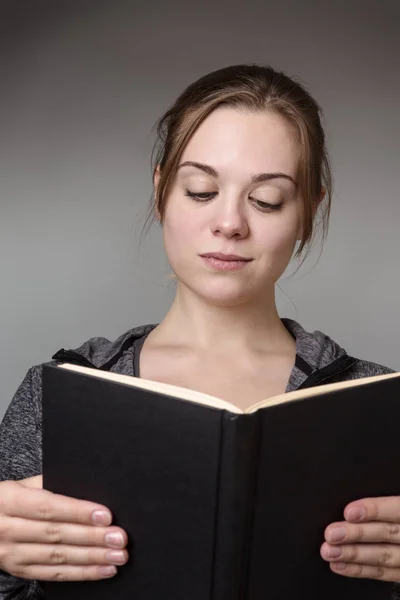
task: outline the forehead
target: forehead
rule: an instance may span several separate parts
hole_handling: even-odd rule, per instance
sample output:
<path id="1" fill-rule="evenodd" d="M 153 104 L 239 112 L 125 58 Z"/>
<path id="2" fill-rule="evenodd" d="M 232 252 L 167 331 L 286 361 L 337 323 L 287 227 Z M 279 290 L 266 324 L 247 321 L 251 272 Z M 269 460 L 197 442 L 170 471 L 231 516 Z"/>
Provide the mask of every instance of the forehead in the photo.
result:
<path id="1" fill-rule="evenodd" d="M 281 116 L 268 111 L 258 112 L 252 112 L 231 108 L 224 107 L 216 110 L 212 113 L 202 122 L 189 141 L 182 155 L 180 162 L 190 160 L 210 164 L 223 174 L 234 169 L 247 175 L 267 171 L 282 171 L 292 176 L 296 175 L 300 154 L 300 148 L 294 128 Z"/>

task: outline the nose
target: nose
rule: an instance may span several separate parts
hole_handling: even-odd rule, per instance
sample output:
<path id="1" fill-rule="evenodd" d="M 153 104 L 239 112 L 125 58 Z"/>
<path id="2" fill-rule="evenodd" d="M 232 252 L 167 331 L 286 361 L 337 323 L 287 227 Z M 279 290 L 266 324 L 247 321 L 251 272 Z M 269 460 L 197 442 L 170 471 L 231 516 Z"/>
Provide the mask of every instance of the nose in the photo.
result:
<path id="1" fill-rule="evenodd" d="M 231 201 L 221 199 L 221 201 L 214 204 L 215 211 L 211 223 L 211 229 L 213 234 L 223 236 L 229 238 L 236 237 L 240 239 L 246 237 L 249 231 L 247 219 L 243 208 L 239 199 Z"/>

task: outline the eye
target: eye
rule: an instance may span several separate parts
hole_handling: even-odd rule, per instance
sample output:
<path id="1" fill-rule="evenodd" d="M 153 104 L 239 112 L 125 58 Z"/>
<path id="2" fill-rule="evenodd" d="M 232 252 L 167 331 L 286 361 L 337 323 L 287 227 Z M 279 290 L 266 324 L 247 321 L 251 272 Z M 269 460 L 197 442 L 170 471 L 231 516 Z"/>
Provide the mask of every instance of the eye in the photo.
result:
<path id="1" fill-rule="evenodd" d="M 251 198 L 251 199 L 253 203 L 260 211 L 265 212 L 275 211 L 279 211 L 281 210 L 283 206 L 283 202 L 273 204 L 265 202 Z"/>
<path id="2" fill-rule="evenodd" d="M 185 191 L 185 195 L 193 199 L 197 202 L 201 202 L 205 203 L 215 197 L 217 193 L 215 192 L 201 192 L 197 193 L 186 189 Z M 255 199 L 250 197 L 250 199 L 253 203 L 260 211 L 264 212 L 268 212 L 277 211 L 281 210 L 283 203 L 272 204 Z"/>
<path id="3" fill-rule="evenodd" d="M 200 193 L 192 192 L 187 189 L 185 191 L 185 195 L 193 199 L 198 202 L 206 202 L 212 199 L 216 194 L 216 192 L 204 192 Z"/>

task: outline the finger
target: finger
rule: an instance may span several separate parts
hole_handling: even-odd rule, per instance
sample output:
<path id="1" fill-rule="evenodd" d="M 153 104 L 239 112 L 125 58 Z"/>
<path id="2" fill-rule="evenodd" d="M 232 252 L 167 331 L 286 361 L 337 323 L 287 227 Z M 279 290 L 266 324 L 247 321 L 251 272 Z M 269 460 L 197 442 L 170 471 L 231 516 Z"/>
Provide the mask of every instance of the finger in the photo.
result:
<path id="1" fill-rule="evenodd" d="M 99 524 L 92 519 L 95 512 L 106 513 L 106 516 L 102 525 L 110 525 L 112 521 L 112 515 L 108 508 L 93 502 L 78 499 L 58 494 L 42 489 L 30 489 L 28 493 L 23 490 L 24 486 L 20 484 L 15 485 L 16 482 L 6 481 L 7 488 L 3 488 L 2 508 L 5 515 L 16 517 L 22 517 L 28 519 L 47 521 L 60 521 L 72 523 L 89 524 Z"/>
<path id="2" fill-rule="evenodd" d="M 400 568 L 400 547 L 389 544 L 358 544 L 352 545 L 334 546 L 324 543 L 321 547 L 321 556 L 326 560 L 340 562 L 356 563 L 358 564 L 394 568 Z"/>
<path id="3" fill-rule="evenodd" d="M 9 542 L 15 542 L 53 544 L 59 543 L 63 544 L 85 546 L 108 546 L 120 548 L 125 547 L 128 541 L 127 533 L 122 529 L 118 527 L 103 527 L 87 526 L 53 521 L 49 522 L 43 521 L 31 521 L 16 517 L 4 517 L 0 522 L 0 539 Z M 119 540 L 114 536 L 119 536 Z"/>
<path id="4" fill-rule="evenodd" d="M 400 525 L 395 523 L 375 522 L 369 522 L 360 524 L 345 522 L 338 522 L 329 525 L 325 530 L 325 540 L 331 544 L 346 544 L 358 542 L 373 543 L 386 542 L 394 544 L 400 544 Z"/>
<path id="5" fill-rule="evenodd" d="M 121 565 L 125 564 L 128 559 L 128 554 L 126 549 L 119 549 L 121 550 L 93 547 L 85 547 L 55 544 L 20 544 L 18 548 L 18 564 L 23 566 L 46 565 L 97 565 L 108 564 Z"/>
<path id="6" fill-rule="evenodd" d="M 388 497 L 365 498 L 348 504 L 344 511 L 344 516 L 347 521 L 383 521 L 387 522 L 400 523 L 400 496 L 386 496 Z"/>
<path id="7" fill-rule="evenodd" d="M 332 571 L 343 576 L 361 578 L 373 579 L 392 582 L 400 582 L 400 569 L 396 568 L 386 568 L 379 566 L 362 565 L 349 563 L 337 563 L 333 562 L 329 564 Z"/>
<path id="8" fill-rule="evenodd" d="M 31 579 L 47 581 L 92 581 L 112 577 L 117 573 L 117 568 L 112 565 L 101 565 L 79 566 L 70 565 L 68 566 L 27 566 L 10 574 L 23 579 Z"/>
<path id="9" fill-rule="evenodd" d="M 20 480 L 17 482 L 26 487 L 41 489 L 43 488 L 43 477 L 42 475 L 33 476 L 33 477 L 22 479 L 24 480 Z"/>

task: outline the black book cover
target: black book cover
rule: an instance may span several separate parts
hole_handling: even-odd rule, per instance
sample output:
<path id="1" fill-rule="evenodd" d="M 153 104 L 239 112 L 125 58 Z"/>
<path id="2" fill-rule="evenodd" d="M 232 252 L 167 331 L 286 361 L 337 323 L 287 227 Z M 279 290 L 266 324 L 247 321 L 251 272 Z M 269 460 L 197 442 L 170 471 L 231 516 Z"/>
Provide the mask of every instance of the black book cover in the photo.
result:
<path id="1" fill-rule="evenodd" d="M 311 600 L 390 600 L 393 584 L 389 582 L 345 577 L 332 572 L 326 562 L 321 559 L 319 550 L 323 541 L 325 526 L 336 521 L 343 521 L 343 510 L 348 503 L 361 498 L 400 495 L 400 451 L 398 430 L 400 421 L 400 378 L 398 377 L 275 406 L 260 412 L 261 430 L 257 477 L 249 558 L 246 600 L 266 600 L 290 600 L 301 597 Z"/>
<path id="2" fill-rule="evenodd" d="M 43 366 L 43 475 L 45 488 L 58 493 L 102 503 L 114 513 L 113 523 L 128 531 L 130 560 L 113 578 L 94 582 L 43 582 L 47 600 L 60 600 L 72 597 L 76 600 L 102 599 L 167 600 L 290 600 L 294 597 L 323 600 L 389 600 L 392 583 L 346 578 L 332 573 L 319 553 L 326 524 L 341 519 L 345 504 L 360 497 L 400 494 L 398 432 L 400 381 L 399 377 L 270 407 L 251 414 L 237 414 L 51 366 Z"/>
<path id="3" fill-rule="evenodd" d="M 237 513 L 248 511 L 247 500 L 249 487 L 245 479 L 249 477 L 247 456 L 252 450 L 247 444 L 254 417 L 238 420 L 236 415 L 151 392 L 50 366 L 43 366 L 43 487 L 57 493 L 102 503 L 114 513 L 113 523 L 126 530 L 132 543 L 128 548 L 131 558 L 128 564 L 119 568 L 116 576 L 107 580 L 84 582 L 44 582 L 46 598 L 53 600 L 70 599 L 73 593 L 74 600 L 131 598 L 137 600 L 183 599 L 202 600 L 214 597 L 214 586 L 218 587 L 218 597 L 235 598 L 232 594 L 239 584 L 240 573 L 226 567 L 226 563 L 239 564 L 243 521 Z M 220 507 L 222 499 L 232 499 L 231 507 Z M 217 527 L 222 529 L 223 537 L 218 540 Z"/>

